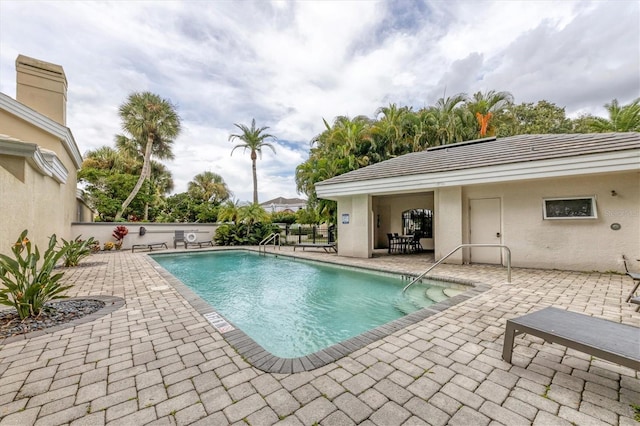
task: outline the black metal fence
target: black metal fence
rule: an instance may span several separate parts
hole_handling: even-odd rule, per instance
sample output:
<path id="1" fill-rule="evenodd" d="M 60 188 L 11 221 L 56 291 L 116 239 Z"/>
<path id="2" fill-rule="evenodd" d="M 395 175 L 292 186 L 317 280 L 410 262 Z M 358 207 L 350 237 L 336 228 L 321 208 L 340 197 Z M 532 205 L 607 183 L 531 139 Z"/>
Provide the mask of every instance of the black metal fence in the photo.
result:
<path id="1" fill-rule="evenodd" d="M 280 227 L 283 235 L 287 244 L 314 243 L 330 243 L 338 241 L 335 226 L 331 225 L 317 225 L 281 224 Z"/>

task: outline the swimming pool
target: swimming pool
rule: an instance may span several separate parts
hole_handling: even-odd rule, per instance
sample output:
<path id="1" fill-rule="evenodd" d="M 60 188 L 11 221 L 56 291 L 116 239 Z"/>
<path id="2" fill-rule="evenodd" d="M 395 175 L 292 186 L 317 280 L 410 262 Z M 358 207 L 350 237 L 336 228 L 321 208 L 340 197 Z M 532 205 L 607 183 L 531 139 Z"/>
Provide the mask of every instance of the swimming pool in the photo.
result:
<path id="1" fill-rule="evenodd" d="M 401 293 L 406 282 L 401 276 L 333 266 L 279 256 L 262 256 L 250 251 L 231 250 L 203 253 L 154 255 L 153 259 L 212 306 L 221 315 L 240 329 L 273 355 L 283 358 L 295 358 L 311 354 L 385 324 L 467 290 L 467 286 L 452 286 L 434 282 L 412 286 L 406 294 Z"/>

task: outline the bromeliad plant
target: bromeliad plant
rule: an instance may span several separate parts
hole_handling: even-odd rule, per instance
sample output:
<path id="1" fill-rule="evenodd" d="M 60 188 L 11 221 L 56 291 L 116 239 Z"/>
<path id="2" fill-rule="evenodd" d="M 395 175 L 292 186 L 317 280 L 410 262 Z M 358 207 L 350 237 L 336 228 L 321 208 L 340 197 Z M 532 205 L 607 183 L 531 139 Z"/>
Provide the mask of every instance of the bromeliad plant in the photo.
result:
<path id="1" fill-rule="evenodd" d="M 12 306 L 17 310 L 21 319 L 31 316 L 38 316 L 47 302 L 54 299 L 65 298 L 60 294 L 73 286 L 69 285 L 61 285 L 59 281 L 63 277 L 63 272 L 54 274 L 53 270 L 59 260 L 65 255 L 68 248 L 56 248 L 56 238 L 55 234 L 50 237 L 48 247 L 42 258 L 37 245 L 32 249 L 31 241 L 27 237 L 27 230 L 24 230 L 11 249 L 15 258 L 0 253 L 0 282 L 3 286 L 0 290 L 0 304 Z"/>
<path id="2" fill-rule="evenodd" d="M 72 240 L 68 241 L 61 239 L 63 243 L 62 248 L 66 248 L 66 251 L 63 257 L 64 258 L 63 265 L 66 267 L 72 267 L 77 266 L 82 259 L 88 256 L 92 253 L 95 242 L 93 237 L 91 237 L 87 240 L 82 240 L 79 236 Z"/>

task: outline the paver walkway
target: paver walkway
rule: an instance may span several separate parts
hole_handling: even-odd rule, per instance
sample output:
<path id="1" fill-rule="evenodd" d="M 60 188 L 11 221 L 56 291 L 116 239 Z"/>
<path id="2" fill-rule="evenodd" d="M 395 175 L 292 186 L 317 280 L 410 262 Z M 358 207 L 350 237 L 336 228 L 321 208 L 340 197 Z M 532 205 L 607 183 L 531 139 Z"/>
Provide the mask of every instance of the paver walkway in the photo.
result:
<path id="1" fill-rule="evenodd" d="M 542 425 L 638 425 L 632 404 L 640 404 L 640 373 L 526 335 L 517 337 L 512 365 L 500 359 L 506 319 L 552 305 L 640 327 L 640 315 L 622 301 L 632 283 L 624 275 L 550 270 L 514 269 L 512 284 L 506 284 L 506 271 L 501 267 L 440 265 L 434 272 L 438 275 L 470 279 L 492 285 L 489 291 L 397 332 L 320 369 L 296 374 L 267 374 L 247 364 L 212 326 L 166 281 L 142 253 L 118 252 L 93 256 L 90 261 L 98 264 L 68 270 L 64 280 L 75 284 L 69 296 L 101 295 L 123 297 L 126 305 L 100 318 L 46 335 L 0 344 L 0 425 L 102 425 L 190 424 L 207 425 L 243 424 L 260 425 L 352 425 L 499 425 L 537 424 Z M 295 255 L 407 273 L 424 271 L 427 257 L 416 255 L 347 260 L 331 254 L 306 251 Z"/>

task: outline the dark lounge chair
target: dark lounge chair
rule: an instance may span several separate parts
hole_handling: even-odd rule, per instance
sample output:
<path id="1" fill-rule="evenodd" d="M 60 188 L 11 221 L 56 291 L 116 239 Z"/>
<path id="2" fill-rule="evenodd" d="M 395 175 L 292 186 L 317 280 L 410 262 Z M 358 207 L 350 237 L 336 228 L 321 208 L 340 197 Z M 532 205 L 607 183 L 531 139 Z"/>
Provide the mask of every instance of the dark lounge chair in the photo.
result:
<path id="1" fill-rule="evenodd" d="M 633 287 L 631 291 L 626 298 L 625 302 L 635 304 L 639 306 L 635 310 L 640 312 L 640 295 L 635 294 L 640 286 L 640 273 L 630 272 L 628 267 L 627 260 L 628 260 L 624 254 L 622 256 L 625 269 L 626 273 L 633 281 Z"/>
<path id="2" fill-rule="evenodd" d="M 640 328 L 552 307 L 548 307 L 520 317 L 507 320 L 503 348 L 503 359 L 507 362 L 511 363 L 514 340 L 515 335 L 525 333 L 539 337 L 549 342 L 558 344 L 640 371 Z"/>

